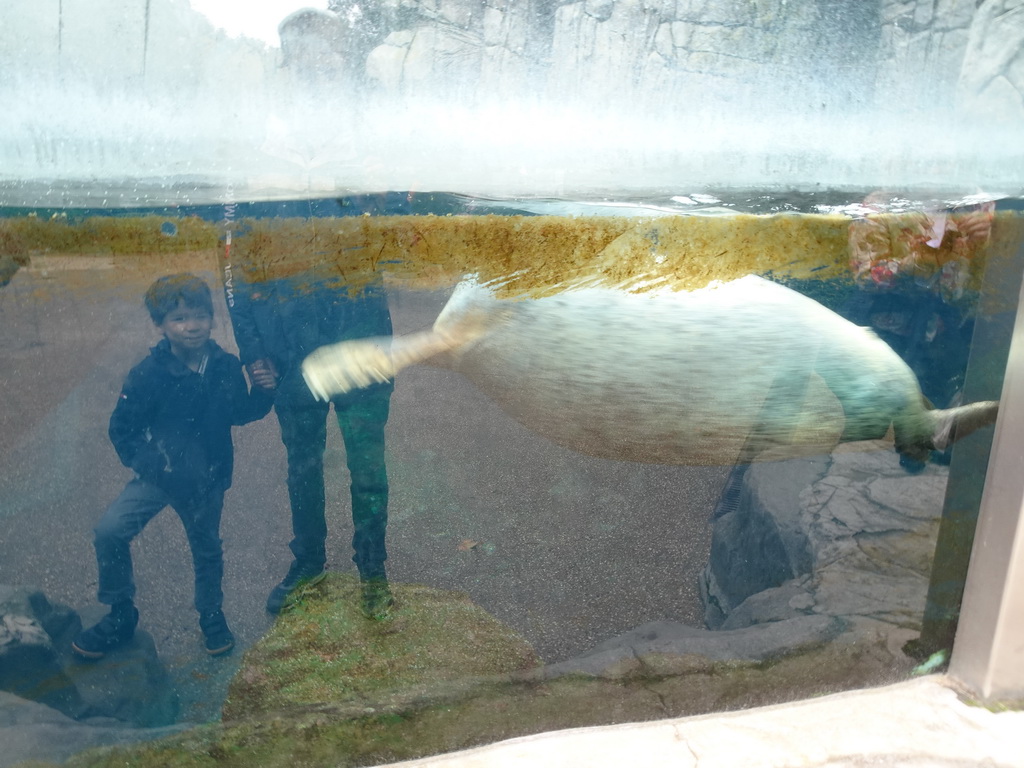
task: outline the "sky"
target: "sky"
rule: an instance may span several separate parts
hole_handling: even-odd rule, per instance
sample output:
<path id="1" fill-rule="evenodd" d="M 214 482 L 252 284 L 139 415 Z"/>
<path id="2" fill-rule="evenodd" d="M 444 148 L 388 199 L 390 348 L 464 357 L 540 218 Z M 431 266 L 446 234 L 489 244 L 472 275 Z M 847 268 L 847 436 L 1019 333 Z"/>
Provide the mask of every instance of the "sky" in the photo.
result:
<path id="1" fill-rule="evenodd" d="M 280 45 L 276 27 L 289 14 L 301 8 L 311 8 L 326 9 L 328 0 L 189 0 L 192 8 L 207 17 L 215 26 L 224 30 L 231 36 L 245 36 L 257 39 L 275 47 Z"/>

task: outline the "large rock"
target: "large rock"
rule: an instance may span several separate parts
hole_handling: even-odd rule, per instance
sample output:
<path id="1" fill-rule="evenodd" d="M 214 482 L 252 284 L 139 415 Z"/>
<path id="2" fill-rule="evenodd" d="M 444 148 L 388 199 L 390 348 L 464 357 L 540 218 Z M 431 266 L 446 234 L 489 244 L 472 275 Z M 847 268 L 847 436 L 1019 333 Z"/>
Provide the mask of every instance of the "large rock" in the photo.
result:
<path id="1" fill-rule="evenodd" d="M 980 122 L 990 120 L 1019 125 L 1024 123 L 1024 4 L 1017 0 L 986 0 L 980 2 L 971 22 L 968 40 L 957 85 L 957 96 L 961 112 Z"/>
<path id="2" fill-rule="evenodd" d="M 943 504 L 948 468 L 932 464 L 919 474 L 907 474 L 892 449 L 880 446 L 878 450 L 842 450 L 825 459 L 773 462 L 753 466 L 742 478 L 738 504 L 722 513 L 715 522 L 711 557 L 702 580 L 708 626 L 730 630 L 812 614 L 836 617 L 862 625 L 866 621 L 900 629 L 919 629 L 927 593 L 929 573 Z"/>
<path id="3" fill-rule="evenodd" d="M 471 97 L 545 95 L 583 102 L 612 95 L 657 105 L 675 104 L 687 112 L 771 101 L 862 111 L 868 108 L 953 112 L 992 118 L 1009 125 L 1024 116 L 1021 52 L 1024 48 L 1024 9 L 1017 0 L 882 0 L 876 3 L 850 3 L 839 0 L 794 3 L 783 0 L 693 0 L 678 2 L 629 0 L 527 1 L 520 3 L 489 3 L 484 0 L 414 0 L 386 5 L 372 18 L 352 13 L 353 0 L 333 0 L 330 6 L 340 18 L 361 27 L 361 50 L 368 82 L 390 93 L 420 94 L 432 91 Z"/>
<path id="4" fill-rule="evenodd" d="M 29 760 L 62 763 L 76 753 L 95 747 L 127 744 L 166 736 L 181 730 L 187 726 L 172 726 L 150 729 L 135 728 L 112 718 L 93 718 L 86 722 L 77 721 L 48 706 L 0 691 L 0 763 L 0 768 L 4 768 Z"/>
<path id="5" fill-rule="evenodd" d="M 612 679 L 650 675 L 681 674 L 712 670 L 715 662 L 767 661 L 823 644 L 836 637 L 844 628 L 843 622 L 833 617 L 813 615 L 794 617 L 730 631 L 713 631 L 667 621 L 651 622 L 600 644 L 586 655 L 544 667 L 540 675 L 547 680 L 567 675 L 582 675 Z"/>
<path id="6" fill-rule="evenodd" d="M 79 719 L 105 717 L 142 727 L 164 726 L 174 722 L 177 712 L 177 699 L 171 687 L 166 668 L 159 659 L 152 637 L 142 630 L 137 631 L 132 641 L 96 662 L 84 662 L 70 652 L 71 640 L 84 624 L 78 614 L 66 606 L 52 603 L 38 590 L 0 585 L 0 689 L 51 707 L 67 716 Z M 102 617 L 104 609 L 96 608 L 86 614 L 87 624 Z"/>
<path id="7" fill-rule="evenodd" d="M 64 669 L 65 661 L 59 649 L 68 646 L 74 633 L 81 629 L 81 622 L 73 611 L 65 606 L 51 604 L 42 592 L 0 585 L 0 689 L 54 708 L 72 717 L 84 716 L 88 708 Z"/>
<path id="8" fill-rule="evenodd" d="M 781 586 L 790 580 L 810 572 L 812 565 L 810 545 L 800 517 L 800 509 L 794 502 L 802 490 L 821 478 L 827 471 L 827 457 L 813 457 L 782 462 L 769 462 L 738 466 L 731 472 L 716 512 L 711 552 L 700 586 L 705 609 L 705 624 L 712 629 L 720 628 L 727 615 L 751 596 Z"/>
<path id="9" fill-rule="evenodd" d="M 159 727 L 174 723 L 178 714 L 178 698 L 173 689 L 166 666 L 159 657 L 152 635 L 138 628 L 131 642 L 108 653 L 99 661 L 84 661 L 69 653 L 65 658 L 65 673 L 74 685 L 86 707 L 84 717 L 108 717 L 140 727 Z M 104 607 L 83 612 L 83 623 L 88 626 L 99 620 L 106 611 Z"/>
<path id="10" fill-rule="evenodd" d="M 434 694 L 440 696 L 453 685 L 460 686 L 463 680 L 504 675 L 534 668 L 540 663 L 531 647 L 523 638 L 471 602 L 467 595 L 416 585 L 392 584 L 397 606 L 390 621 L 367 621 L 360 612 L 360 584 L 354 576 L 330 573 L 327 579 L 303 593 L 292 607 L 284 611 L 269 633 L 246 653 L 240 670 L 232 682 L 223 710 L 224 719 L 245 718 L 328 703 L 335 708 L 388 708 Z"/>

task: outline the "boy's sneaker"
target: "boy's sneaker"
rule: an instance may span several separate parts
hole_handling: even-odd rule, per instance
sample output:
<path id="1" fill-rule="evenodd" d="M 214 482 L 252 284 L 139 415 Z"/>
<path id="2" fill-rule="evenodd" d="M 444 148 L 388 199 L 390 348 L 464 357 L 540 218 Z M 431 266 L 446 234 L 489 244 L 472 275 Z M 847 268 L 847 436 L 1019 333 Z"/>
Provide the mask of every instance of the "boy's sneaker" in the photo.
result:
<path id="1" fill-rule="evenodd" d="M 235 639 L 227 624 L 226 620 L 222 611 L 216 611 L 200 617 L 200 626 L 205 636 L 205 646 L 208 654 L 212 656 L 219 656 L 229 653 L 235 645 Z"/>
<path id="2" fill-rule="evenodd" d="M 109 613 L 94 626 L 79 633 L 74 639 L 71 646 L 74 653 L 85 659 L 96 660 L 103 658 L 107 652 L 119 647 L 132 639 L 138 622 L 139 612 L 131 602 L 124 602 L 113 605 Z"/>
<path id="3" fill-rule="evenodd" d="M 326 573 L 322 565 L 313 567 L 303 564 L 298 561 L 293 561 L 288 573 L 284 579 L 272 590 L 267 600 L 266 609 L 271 614 L 278 614 L 285 605 L 290 594 L 298 587 L 304 585 L 314 585 L 325 579 Z"/>
<path id="4" fill-rule="evenodd" d="M 394 604 L 394 599 L 389 587 L 388 581 L 384 578 L 374 578 L 363 581 L 362 588 L 361 608 L 365 617 L 372 620 L 383 620 L 389 618 Z"/>

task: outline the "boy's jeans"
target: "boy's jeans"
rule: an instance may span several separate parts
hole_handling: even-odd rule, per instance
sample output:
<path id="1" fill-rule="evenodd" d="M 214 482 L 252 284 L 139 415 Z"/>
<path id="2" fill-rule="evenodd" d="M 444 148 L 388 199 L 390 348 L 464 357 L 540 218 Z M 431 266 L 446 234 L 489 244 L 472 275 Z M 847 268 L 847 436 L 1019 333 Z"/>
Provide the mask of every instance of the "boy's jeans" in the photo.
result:
<path id="1" fill-rule="evenodd" d="M 385 427 L 389 414 L 391 384 L 351 393 L 334 400 L 335 412 L 344 442 L 351 485 L 354 561 L 363 579 L 383 577 L 387 555 L 385 541 L 387 521 L 388 485 L 385 461 Z M 286 379 L 276 396 L 275 406 L 288 459 L 288 488 L 292 515 L 293 539 L 289 545 L 297 562 L 313 571 L 322 568 L 326 561 L 326 537 L 324 472 L 323 459 L 326 443 L 326 427 L 330 404 L 315 400 L 306 388 L 289 387 Z"/>
<path id="2" fill-rule="evenodd" d="M 134 582 L 130 543 L 153 517 L 172 502 L 170 497 L 159 488 L 136 477 L 127 484 L 120 496 L 113 502 L 95 527 L 95 539 L 99 576 L 98 600 L 105 604 L 134 599 L 136 590 Z M 182 522 L 190 545 L 195 575 L 195 607 L 201 616 L 220 610 L 222 605 L 223 553 L 219 532 L 224 493 L 224 489 L 214 489 L 204 498 L 193 504 L 174 508 Z"/>

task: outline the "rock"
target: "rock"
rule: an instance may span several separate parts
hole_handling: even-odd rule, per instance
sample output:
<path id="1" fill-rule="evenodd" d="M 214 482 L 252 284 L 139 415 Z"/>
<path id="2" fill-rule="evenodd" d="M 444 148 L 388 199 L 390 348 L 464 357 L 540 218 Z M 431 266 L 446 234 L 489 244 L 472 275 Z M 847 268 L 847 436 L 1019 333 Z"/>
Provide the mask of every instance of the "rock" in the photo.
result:
<path id="1" fill-rule="evenodd" d="M 66 606 L 51 604 L 42 592 L 0 585 L 0 689 L 42 703 L 72 717 L 83 716 L 87 708 L 75 687 L 64 671 L 62 655 L 58 649 L 70 643 L 70 638 L 81 626 L 77 616 Z"/>
<path id="2" fill-rule="evenodd" d="M 989 0 L 980 3 L 971 21 L 968 40 L 960 71 L 956 95 L 962 112 L 979 120 L 993 120 L 1018 125 L 1024 121 L 1024 7 L 1011 0 Z"/>
<path id="3" fill-rule="evenodd" d="M 780 586 L 796 577 L 809 573 L 812 562 L 810 543 L 799 516 L 800 509 L 793 503 L 803 489 L 821 477 L 828 468 L 824 456 L 783 462 L 768 462 L 734 468 L 715 516 L 711 553 L 701 581 L 702 596 L 705 606 L 705 623 L 711 629 L 719 628 L 727 615 L 752 595 Z"/>
<path id="4" fill-rule="evenodd" d="M 71 641 L 83 624 L 78 614 L 66 606 L 51 603 L 39 590 L 0 585 L 0 689 L 49 706 L 67 716 L 78 719 L 108 717 L 140 727 L 164 726 L 173 722 L 177 714 L 177 699 L 171 687 L 167 670 L 158 657 L 152 636 L 139 629 L 132 642 L 95 662 L 84 662 L 70 652 Z M 88 623 L 99 620 L 106 608 L 96 607 L 87 614 Z"/>
<path id="5" fill-rule="evenodd" d="M 653 668 L 659 675 L 688 673 L 694 671 L 709 671 L 713 662 L 762 661 L 798 652 L 812 646 L 819 645 L 837 636 L 845 626 L 839 619 L 827 616 L 798 616 L 791 618 L 729 631 L 713 631 L 668 621 L 651 622 L 600 644 L 586 655 L 544 667 L 538 674 L 546 680 L 574 674 L 614 679 L 649 674 Z"/>
<path id="6" fill-rule="evenodd" d="M 606 21 L 611 17 L 615 7 L 615 0 L 587 0 L 583 5 L 583 12 L 601 22 Z"/>
<path id="7" fill-rule="evenodd" d="M 767 589 L 751 595 L 730 612 L 718 628 L 723 631 L 734 630 L 761 624 L 786 620 L 810 613 L 815 604 L 814 597 L 809 591 L 810 576 L 805 576 L 787 582 L 781 586 Z"/>
<path id="8" fill-rule="evenodd" d="M 392 33 L 377 47 L 368 55 L 366 62 L 366 73 L 369 80 L 388 91 L 397 91 L 402 83 L 404 61 L 415 36 L 413 32 L 405 30 Z"/>
<path id="9" fill-rule="evenodd" d="M 0 744 L 4 745 L 0 753 L 0 768 L 30 760 L 62 763 L 76 753 L 95 747 L 126 744 L 163 737 L 181 730 L 187 726 L 175 726 L 152 729 L 141 729 L 128 726 L 114 719 L 95 718 L 86 723 L 77 721 L 48 706 L 0 691 Z"/>
<path id="10" fill-rule="evenodd" d="M 720 503 L 720 517 L 715 521 L 711 556 L 702 581 L 707 626 L 724 629 L 736 629 L 813 613 L 849 620 L 868 618 L 891 627 L 914 628 L 920 625 L 949 469 L 931 464 L 919 475 L 907 475 L 891 448 L 875 450 L 839 450 L 826 460 L 796 460 L 755 466 L 741 475 L 735 504 Z"/>
<path id="11" fill-rule="evenodd" d="M 108 717 L 140 727 L 159 727 L 174 723 L 178 713 L 177 697 L 172 688 L 167 668 L 159 658 L 152 636 L 144 630 L 138 628 L 131 642 L 108 653 L 99 661 L 84 661 L 70 654 L 66 658 L 65 673 L 77 690 L 85 706 L 83 717 Z M 97 621 L 106 613 L 106 607 L 97 607 L 83 613 L 84 624 L 88 626 Z"/>
<path id="12" fill-rule="evenodd" d="M 934 113 L 937 109 L 952 111 L 957 81 L 968 43 L 968 31 L 973 13 L 972 3 L 950 2 L 939 5 L 923 0 L 883 0 L 876 12 L 876 71 L 872 73 L 878 101 Z M 924 78 L 918 74 L 927 72 Z"/>
<path id="13" fill-rule="evenodd" d="M 772 0 L 687 3 L 592 0 L 553 3 L 527 2 L 499 9 L 478 0 L 453 0 L 443 3 L 411 0 L 379 20 L 378 46 L 365 57 L 368 80 L 389 93 L 437 88 L 450 91 L 458 81 L 477 84 L 471 95 L 538 91 L 581 100 L 612 93 L 637 100 L 683 103 L 692 98 L 728 106 L 763 99 L 765 87 L 774 89 L 780 97 L 845 109 L 852 103 L 861 108 L 899 103 L 908 108 L 952 110 L 955 104 L 964 116 L 985 115 L 1010 125 L 1024 117 L 1020 61 L 1024 44 L 1024 14 L 1008 0 L 986 0 L 975 9 L 968 3 L 935 4 L 924 0 L 886 0 L 879 5 L 825 2 L 808 4 Z M 400 56 L 387 32 L 414 35 L 424 41 L 416 56 Z M 334 0 L 331 8 L 345 18 L 350 1 Z M 911 76 L 926 71 L 927 79 Z"/>
<path id="14" fill-rule="evenodd" d="M 287 709 L 325 704 L 357 711 L 398 706 L 413 699 L 439 697 L 471 680 L 507 675 L 536 667 L 540 663 L 529 643 L 474 604 L 465 594 L 416 585 L 391 583 L 396 603 L 391 618 L 380 622 L 365 619 L 359 607 L 361 588 L 356 577 L 334 573 L 301 595 L 297 604 L 283 612 L 268 634 L 246 653 L 241 667 L 231 684 L 223 710 L 224 720 L 265 715 Z"/>
<path id="15" fill-rule="evenodd" d="M 283 64 L 293 72 L 299 81 L 313 86 L 345 88 L 352 87 L 354 78 L 361 78 L 363 62 L 354 43 L 352 32 L 337 15 L 323 10 L 305 8 L 294 12 L 285 18 L 279 26 Z"/>

